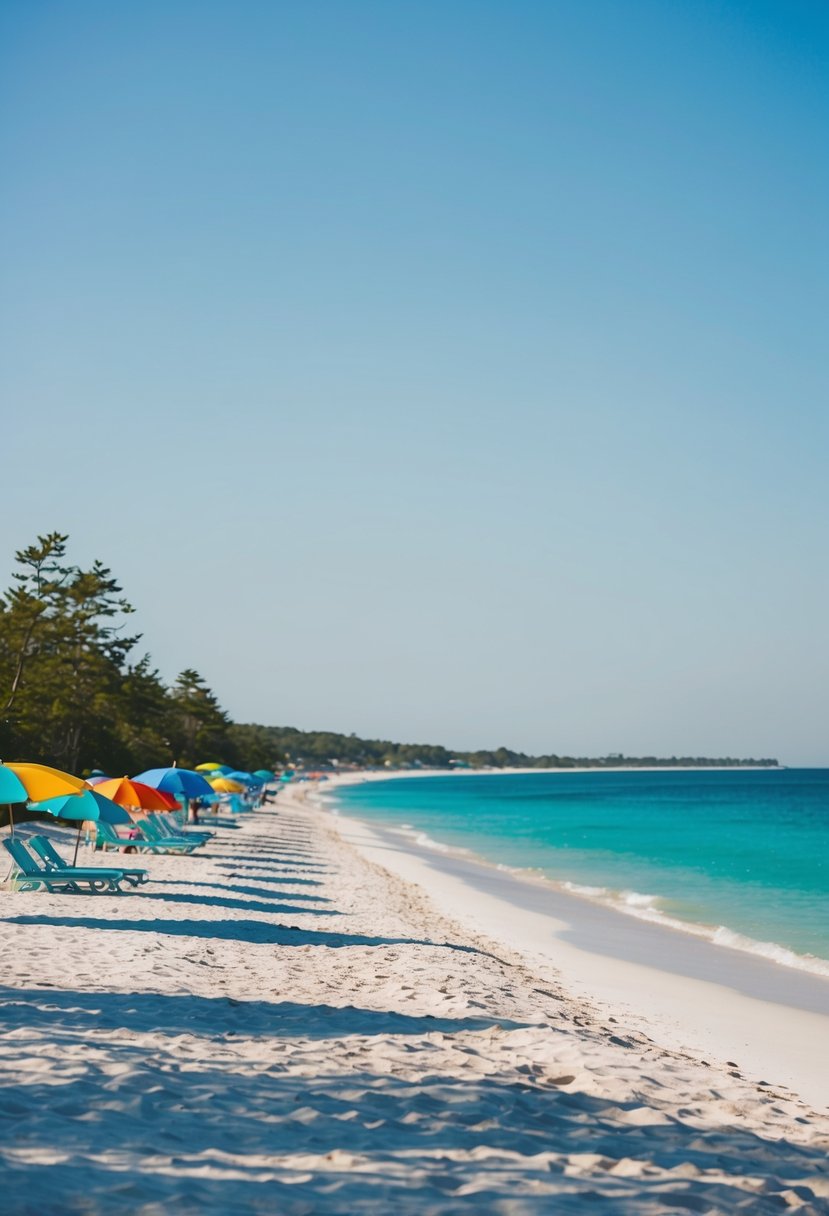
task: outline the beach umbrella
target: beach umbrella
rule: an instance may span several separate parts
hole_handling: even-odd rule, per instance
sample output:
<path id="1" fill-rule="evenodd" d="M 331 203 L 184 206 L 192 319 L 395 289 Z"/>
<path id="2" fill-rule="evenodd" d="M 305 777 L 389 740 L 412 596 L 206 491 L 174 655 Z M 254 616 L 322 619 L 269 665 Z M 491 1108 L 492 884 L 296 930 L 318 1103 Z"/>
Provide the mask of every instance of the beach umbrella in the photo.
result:
<path id="1" fill-rule="evenodd" d="M 59 797 L 29 804 L 29 811 L 47 814 L 59 819 L 75 821 L 99 821 L 115 825 L 131 823 L 131 818 L 125 809 L 109 798 L 102 795 L 96 790 L 89 789 L 77 795 Z"/>
<path id="2" fill-rule="evenodd" d="M 95 769 L 90 771 L 88 780 L 91 778 L 106 778 L 109 776 L 103 770 Z"/>
<path id="3" fill-rule="evenodd" d="M 10 769 L 0 763 L 0 804 L 0 823 L 4 826 L 8 823 L 12 835 L 14 830 L 14 821 L 12 809 L 12 804 L 25 803 L 28 798 L 26 789 L 19 777 Z M 18 821 L 27 817 L 18 810 Z"/>
<path id="4" fill-rule="evenodd" d="M 86 782 L 88 786 L 93 787 L 104 782 L 111 780 L 107 775 L 103 774 L 92 773 L 87 777 Z"/>
<path id="5" fill-rule="evenodd" d="M 178 804 L 174 797 L 147 784 L 136 780 L 132 780 L 126 777 L 110 779 L 95 786 L 95 791 L 121 806 L 150 811 L 169 811 L 177 808 Z"/>
<path id="6" fill-rule="evenodd" d="M 228 780 L 240 782 L 245 785 L 257 785 L 262 784 L 262 779 L 249 772 L 240 770 L 232 770 L 224 775 Z"/>
<path id="7" fill-rule="evenodd" d="M 269 770 L 264 769 L 254 770 L 253 775 L 260 778 L 264 782 L 268 782 L 276 780 L 275 773 Z"/>
<path id="8" fill-rule="evenodd" d="M 7 766 L 0 764 L 0 802 L 8 804 L 27 801 L 28 793 L 20 778 Z"/>
<path id="9" fill-rule="evenodd" d="M 211 782 L 213 790 L 219 793 L 243 793 L 245 789 L 245 785 L 241 782 L 235 781 L 227 777 L 218 777 Z"/>
<path id="10" fill-rule="evenodd" d="M 36 763 L 20 762 L 11 762 L 3 766 L 14 773 L 25 787 L 28 798 L 37 801 L 65 794 L 72 794 L 82 792 L 87 788 L 84 780 L 58 769 Z"/>
<path id="11" fill-rule="evenodd" d="M 203 774 L 192 770 L 174 767 L 147 770 L 135 778 L 165 793 L 171 794 L 180 799 L 189 815 L 189 799 L 202 797 L 213 792 Z"/>
<path id="12" fill-rule="evenodd" d="M 174 767 L 147 770 L 133 779 L 142 782 L 164 792 L 171 794 L 177 797 L 192 798 L 199 797 L 211 792 L 210 787 L 203 774 L 191 770 Z"/>
<path id="13" fill-rule="evenodd" d="M 61 770 L 35 763 L 14 762 L 5 764 L 0 763 L 0 802 L 7 804 L 7 809 L 2 818 L 2 823 L 8 823 L 13 835 L 14 819 L 12 804 L 33 800 L 35 801 L 62 795 L 76 795 L 87 788 L 83 780 Z"/>
<path id="14" fill-rule="evenodd" d="M 73 861 L 74 865 L 77 860 L 82 824 L 87 821 L 100 821 L 114 825 L 133 822 L 127 812 L 113 801 L 95 790 L 89 789 L 77 795 L 65 795 L 30 804 L 26 811 L 33 815 L 49 815 L 59 820 L 77 822 L 77 833 Z"/>
<path id="15" fill-rule="evenodd" d="M 208 773 L 216 770 L 220 770 L 222 766 L 216 762 L 205 762 L 195 766 L 195 772 Z"/>

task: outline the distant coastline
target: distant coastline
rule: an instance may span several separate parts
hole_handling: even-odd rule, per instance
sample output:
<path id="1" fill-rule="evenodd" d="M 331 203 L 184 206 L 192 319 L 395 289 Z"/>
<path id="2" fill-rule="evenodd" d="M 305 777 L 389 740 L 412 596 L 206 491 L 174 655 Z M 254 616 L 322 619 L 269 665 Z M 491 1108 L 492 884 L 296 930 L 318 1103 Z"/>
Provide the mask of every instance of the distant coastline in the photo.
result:
<path id="1" fill-rule="evenodd" d="M 572 774 L 606 771 L 610 773 L 643 772 L 682 772 L 697 771 L 702 768 L 709 772 L 746 771 L 786 771 L 788 766 L 779 764 L 745 763 L 738 765 L 719 765 L 713 763 L 705 765 L 678 765 L 584 766 L 569 768 L 558 767 L 544 768 L 534 767 L 444 768 L 335 768 L 326 773 L 320 768 L 319 773 L 340 785 L 345 785 L 368 781 L 379 781 L 399 779 L 466 777 L 555 774 Z"/>
<path id="2" fill-rule="evenodd" d="M 683 756 L 660 757 L 652 755 L 635 757 L 614 752 L 602 757 L 571 756 L 552 753 L 533 755 L 503 747 L 470 751 L 450 749 L 442 745 L 405 743 L 359 737 L 330 731 L 303 731 L 293 727 L 233 723 L 228 731 L 234 747 L 245 756 L 254 756 L 263 763 L 286 763 L 293 767 L 323 769 L 330 768 L 395 769 L 416 770 L 509 771 L 578 771 L 583 770 L 780 768 L 779 760 L 767 757 L 751 758 Z"/>

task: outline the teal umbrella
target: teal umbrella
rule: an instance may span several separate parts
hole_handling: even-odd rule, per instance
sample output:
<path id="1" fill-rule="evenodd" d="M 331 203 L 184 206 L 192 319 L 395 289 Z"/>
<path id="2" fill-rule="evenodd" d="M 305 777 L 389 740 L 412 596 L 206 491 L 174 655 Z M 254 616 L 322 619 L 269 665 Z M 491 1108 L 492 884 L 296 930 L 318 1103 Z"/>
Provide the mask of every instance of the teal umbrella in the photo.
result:
<path id="1" fill-rule="evenodd" d="M 114 825 L 133 822 L 125 810 L 111 800 L 90 789 L 76 795 L 66 795 L 30 804 L 26 812 L 26 818 L 48 816 L 66 822 L 77 822 L 77 835 L 73 863 L 77 861 L 81 829 L 83 821 L 100 821 Z"/>
<path id="2" fill-rule="evenodd" d="M 30 804 L 28 808 L 29 813 L 43 814 L 67 821 L 100 821 L 111 824 L 122 824 L 132 822 L 131 818 L 125 810 L 111 800 L 91 789 L 76 795 L 66 795 Z"/>
<path id="3" fill-rule="evenodd" d="M 233 770 L 226 774 L 227 779 L 236 781 L 250 786 L 262 784 L 262 778 L 258 777 L 250 772 L 239 770 Z"/>
<path id="4" fill-rule="evenodd" d="M 254 770 L 253 775 L 260 778 L 264 782 L 274 781 L 276 778 L 275 773 L 269 770 L 263 769 Z"/>
<path id="5" fill-rule="evenodd" d="M 25 803 L 28 799 L 28 793 L 20 778 L 11 770 L 0 764 L 0 826 L 8 826 L 13 835 L 15 816 L 12 811 L 12 804 Z M 21 807 L 15 813 L 18 822 L 26 821 L 28 817 L 27 813 Z"/>
<path id="6" fill-rule="evenodd" d="M 12 770 L 0 765 L 0 802 L 7 804 L 27 801 L 28 797 L 27 791 L 18 776 Z"/>

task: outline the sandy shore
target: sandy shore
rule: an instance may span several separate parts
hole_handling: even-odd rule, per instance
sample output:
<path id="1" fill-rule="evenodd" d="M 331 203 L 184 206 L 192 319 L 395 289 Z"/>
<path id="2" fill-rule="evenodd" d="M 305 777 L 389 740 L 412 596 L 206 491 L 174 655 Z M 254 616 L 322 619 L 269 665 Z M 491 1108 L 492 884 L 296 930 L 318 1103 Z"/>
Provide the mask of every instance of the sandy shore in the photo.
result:
<path id="1" fill-rule="evenodd" d="M 153 875 L 149 888 L 122 897 L 0 893 L 5 953 L 0 988 L 0 1168 L 4 1211 L 17 1214 L 305 1213 L 525 1213 L 828 1212 L 829 1120 L 794 1094 L 711 1058 L 705 1062 L 638 1028 L 620 1007 L 613 1014 L 575 991 L 554 962 L 515 950 L 500 934 L 469 926 L 471 903 L 451 916 L 439 890 L 407 881 L 383 840 L 352 839 L 355 825 L 303 803 L 303 787 L 281 793 L 277 807 L 246 816 L 194 856 L 137 858 Z"/>

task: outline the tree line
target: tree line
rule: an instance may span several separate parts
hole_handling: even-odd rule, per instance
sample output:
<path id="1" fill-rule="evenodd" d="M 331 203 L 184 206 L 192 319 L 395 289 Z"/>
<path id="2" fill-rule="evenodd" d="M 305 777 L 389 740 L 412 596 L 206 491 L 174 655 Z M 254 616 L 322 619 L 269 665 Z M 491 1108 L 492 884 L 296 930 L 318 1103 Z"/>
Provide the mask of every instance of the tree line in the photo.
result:
<path id="1" fill-rule="evenodd" d="M 218 755 L 239 763 L 230 738 L 231 721 L 197 670 L 185 667 L 170 686 L 163 681 L 147 653 L 133 658 L 141 636 L 129 629 L 134 611 L 110 569 L 98 561 L 85 570 L 67 560 L 67 535 L 53 531 L 18 552 L 11 586 L 0 598 L 0 757 L 31 759 L 78 773 L 98 768 L 116 775 L 174 763 L 186 767 Z"/>
<path id="2" fill-rule="evenodd" d="M 532 756 L 506 748 L 459 753 L 438 745 L 403 744 L 336 733 L 232 722 L 199 672 L 185 667 L 170 685 L 163 680 L 148 654 L 135 652 L 142 635 L 129 630 L 134 611 L 111 570 L 98 561 L 85 570 L 67 560 L 68 535 L 53 531 L 15 554 L 16 567 L 10 587 L 0 596 L 0 758 L 34 760 L 81 774 L 97 768 L 116 775 L 174 764 L 189 768 L 204 760 L 219 760 L 247 770 L 290 765 L 321 768 L 336 763 L 373 767 L 392 766 L 449 767 L 455 761 L 474 767 L 528 767 L 707 766 L 774 765 L 777 761 L 693 758 Z"/>
<path id="3" fill-rule="evenodd" d="M 628 756 L 620 754 L 597 758 L 553 754 L 533 755 L 503 747 L 491 750 L 482 749 L 473 751 L 452 750 L 439 745 L 405 744 L 384 740 L 363 739 L 357 736 L 323 731 L 302 731 L 297 728 L 241 724 L 233 727 L 234 738 L 244 745 L 278 753 L 285 762 L 308 768 L 326 768 L 333 762 L 369 767 L 455 767 L 459 763 L 472 768 L 601 768 L 642 767 L 664 768 L 677 767 L 775 767 L 777 759 L 740 759 L 736 758 Z"/>

